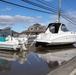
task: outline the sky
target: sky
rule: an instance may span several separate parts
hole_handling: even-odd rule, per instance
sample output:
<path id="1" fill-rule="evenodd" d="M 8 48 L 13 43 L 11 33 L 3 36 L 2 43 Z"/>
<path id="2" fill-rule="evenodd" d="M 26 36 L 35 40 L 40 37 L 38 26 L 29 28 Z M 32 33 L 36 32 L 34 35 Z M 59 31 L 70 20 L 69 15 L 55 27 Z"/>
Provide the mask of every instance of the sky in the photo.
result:
<path id="1" fill-rule="evenodd" d="M 24 8 L 17 6 L 2 2 L 1 0 L 0 3 L 0 28 L 3 28 L 7 26 L 11 26 L 12 30 L 19 32 L 21 32 L 28 29 L 28 27 L 29 27 L 34 24 L 37 23 L 42 24 L 40 25 L 45 25 L 47 27 L 48 24 L 52 22 L 56 22 L 58 19 L 57 12 L 59 11 L 53 12 L 53 8 L 54 10 L 58 10 L 58 0 L 38 0 L 44 2 L 51 6 L 52 8 L 49 9 L 49 6 L 45 5 L 41 3 L 36 0 L 28 0 L 30 1 L 31 1 L 38 4 L 46 6 L 50 11 L 43 9 L 27 3 L 21 0 L 3 0 L 6 1 L 11 2 L 17 4 L 28 7 L 33 8 L 38 10 L 47 11 L 45 12 L 50 12 L 50 14 L 49 14 L 45 13 L 32 10 Z M 61 0 L 61 8 L 63 12 L 67 15 L 71 16 L 75 21 L 76 17 L 76 0 Z M 63 18 L 61 16 L 61 23 L 62 23 L 66 24 L 69 29 L 76 31 L 76 25 L 74 25 Z M 51 13 L 57 13 L 56 14 L 52 14 Z M 26 0 L 24 0 L 26 1 L 28 1 Z"/>

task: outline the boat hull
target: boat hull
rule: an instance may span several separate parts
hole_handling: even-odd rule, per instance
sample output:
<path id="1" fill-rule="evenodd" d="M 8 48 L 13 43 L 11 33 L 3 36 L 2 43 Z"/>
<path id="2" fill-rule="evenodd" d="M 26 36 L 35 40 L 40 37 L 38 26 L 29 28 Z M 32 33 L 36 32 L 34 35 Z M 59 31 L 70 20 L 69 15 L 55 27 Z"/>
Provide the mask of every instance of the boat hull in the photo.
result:
<path id="1" fill-rule="evenodd" d="M 56 34 L 58 35 L 52 35 L 51 37 L 47 38 L 40 39 L 36 39 L 36 45 L 44 45 L 42 46 L 49 45 L 63 45 L 72 44 L 76 42 L 76 35 L 60 35 Z M 46 37 L 47 37 L 47 36 L 46 35 Z"/>
<path id="2" fill-rule="evenodd" d="M 11 42 L 12 43 L 4 42 L 0 42 L 0 49 L 9 50 L 16 50 L 20 49 L 20 45 L 15 44 Z"/>

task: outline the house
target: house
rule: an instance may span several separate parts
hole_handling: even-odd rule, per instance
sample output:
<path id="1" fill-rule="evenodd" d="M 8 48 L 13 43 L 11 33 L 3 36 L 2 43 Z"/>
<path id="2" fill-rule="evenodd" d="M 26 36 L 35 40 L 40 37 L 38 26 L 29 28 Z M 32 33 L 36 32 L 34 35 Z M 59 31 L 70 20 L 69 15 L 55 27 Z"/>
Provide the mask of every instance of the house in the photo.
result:
<path id="1" fill-rule="evenodd" d="M 20 33 L 23 34 L 30 35 L 28 34 L 34 35 L 38 35 L 40 33 L 44 33 L 46 29 L 46 27 L 37 23 L 33 25 L 28 28 L 29 29 Z"/>

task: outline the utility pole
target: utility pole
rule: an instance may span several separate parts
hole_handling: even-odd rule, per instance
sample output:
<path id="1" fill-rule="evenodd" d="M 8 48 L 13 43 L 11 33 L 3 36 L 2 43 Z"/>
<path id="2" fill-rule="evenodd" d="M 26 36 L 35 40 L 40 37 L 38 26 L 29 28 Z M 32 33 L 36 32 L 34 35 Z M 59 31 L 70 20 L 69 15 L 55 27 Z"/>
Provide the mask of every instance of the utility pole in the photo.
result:
<path id="1" fill-rule="evenodd" d="M 61 0 L 58 0 L 58 23 L 60 23 L 60 19 L 61 13 Z"/>

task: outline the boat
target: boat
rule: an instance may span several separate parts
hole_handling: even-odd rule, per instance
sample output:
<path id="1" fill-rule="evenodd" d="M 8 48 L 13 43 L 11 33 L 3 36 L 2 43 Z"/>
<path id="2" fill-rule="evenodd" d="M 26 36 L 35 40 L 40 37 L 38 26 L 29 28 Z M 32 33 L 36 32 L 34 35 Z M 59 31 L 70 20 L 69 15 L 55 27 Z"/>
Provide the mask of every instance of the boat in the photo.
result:
<path id="1" fill-rule="evenodd" d="M 42 45 L 40 46 L 53 45 L 61 45 L 72 44 L 76 42 L 76 32 L 72 31 L 70 31 L 66 28 L 65 24 L 59 23 L 50 23 L 47 28 L 45 32 L 46 33 L 43 33 L 39 34 L 35 41 L 35 46 L 39 46 Z"/>
<path id="2" fill-rule="evenodd" d="M 46 33 L 43 33 L 39 34 L 35 41 L 35 46 L 39 46 L 39 45 L 43 46 L 50 45 L 63 45 L 72 44 L 76 42 L 76 32 L 72 31 L 68 31 L 68 28 L 67 30 L 66 25 L 60 22 L 61 10 L 61 0 L 58 0 L 58 22 L 54 23 L 56 22 L 52 23 L 50 23 L 47 28 L 45 32 Z"/>
<path id="3" fill-rule="evenodd" d="M 7 37 L 0 37 L 0 49 L 9 50 L 16 50 L 20 49 L 20 46 L 18 40 L 15 40 L 14 36 L 13 38 L 12 36 L 12 40 L 10 36 Z"/>
<path id="4" fill-rule="evenodd" d="M 22 49 L 26 49 L 25 46 L 26 41 L 24 39 L 24 43 L 22 38 L 22 40 L 18 39 L 17 39 L 14 37 L 13 37 L 11 29 L 11 27 L 6 27 L 2 29 L 0 36 L 0 49 L 9 50 L 16 50 L 14 51 Z"/>
<path id="5" fill-rule="evenodd" d="M 20 49 L 19 41 L 17 40 L 12 36 L 11 29 L 10 27 L 6 27 L 2 29 L 0 36 L 0 49 L 9 50 L 16 50 Z"/>

